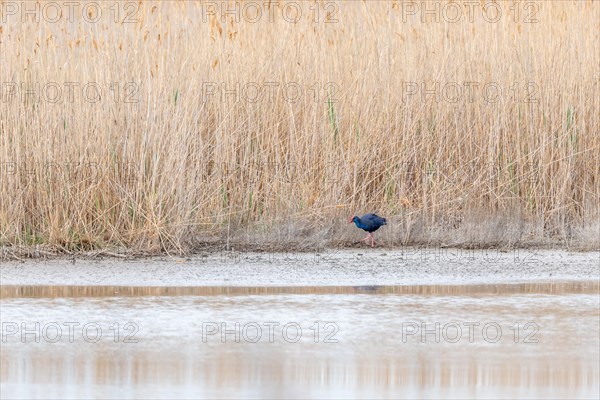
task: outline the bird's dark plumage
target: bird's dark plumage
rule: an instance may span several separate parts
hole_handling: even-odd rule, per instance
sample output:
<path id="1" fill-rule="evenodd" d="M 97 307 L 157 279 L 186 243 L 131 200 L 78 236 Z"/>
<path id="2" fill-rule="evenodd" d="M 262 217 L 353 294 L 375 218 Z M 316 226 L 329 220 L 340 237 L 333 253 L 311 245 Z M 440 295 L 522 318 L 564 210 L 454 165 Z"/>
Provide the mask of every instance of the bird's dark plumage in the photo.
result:
<path id="1" fill-rule="evenodd" d="M 351 221 L 354 222 L 357 227 L 371 233 L 377 230 L 382 226 L 387 224 L 386 219 L 379 216 L 375 214 L 366 214 L 360 217 L 354 216 Z"/>

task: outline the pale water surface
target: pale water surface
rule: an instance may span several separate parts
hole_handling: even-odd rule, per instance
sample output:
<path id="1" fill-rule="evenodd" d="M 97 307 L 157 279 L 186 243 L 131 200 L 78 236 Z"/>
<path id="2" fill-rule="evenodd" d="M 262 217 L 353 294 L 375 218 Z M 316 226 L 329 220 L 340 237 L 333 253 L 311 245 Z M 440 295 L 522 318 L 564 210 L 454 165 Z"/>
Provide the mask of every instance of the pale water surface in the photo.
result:
<path id="1" fill-rule="evenodd" d="M 138 397 L 165 398 L 228 397 L 245 398 L 366 397 L 373 398 L 472 397 L 599 398 L 600 330 L 598 278 L 578 280 L 565 269 L 568 279 L 545 282 L 497 282 L 462 284 L 444 284 L 436 282 L 402 285 L 318 285 L 242 286 L 202 286 L 192 281 L 187 287 L 86 285 L 54 286 L 10 283 L 1 287 L 0 319 L 3 331 L 0 356 L 1 398 L 115 398 Z"/>

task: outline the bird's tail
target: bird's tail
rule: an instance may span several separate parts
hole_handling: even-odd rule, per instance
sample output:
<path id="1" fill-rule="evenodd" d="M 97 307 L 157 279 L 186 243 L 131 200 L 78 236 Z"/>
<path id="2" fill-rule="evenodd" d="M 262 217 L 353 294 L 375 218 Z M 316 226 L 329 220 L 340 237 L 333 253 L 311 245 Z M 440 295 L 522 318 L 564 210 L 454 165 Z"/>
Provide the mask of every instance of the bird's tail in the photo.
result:
<path id="1" fill-rule="evenodd" d="M 385 218 L 381 218 L 383 219 L 382 225 L 387 225 L 387 220 Z"/>

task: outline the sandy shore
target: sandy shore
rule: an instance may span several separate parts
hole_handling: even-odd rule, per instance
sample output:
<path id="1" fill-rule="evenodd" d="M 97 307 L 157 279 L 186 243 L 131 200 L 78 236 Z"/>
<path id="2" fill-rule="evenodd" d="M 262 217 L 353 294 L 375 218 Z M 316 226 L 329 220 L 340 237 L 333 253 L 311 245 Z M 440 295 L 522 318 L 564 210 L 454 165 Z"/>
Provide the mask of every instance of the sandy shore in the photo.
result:
<path id="1" fill-rule="evenodd" d="M 446 249 L 413 249 L 406 251 L 365 250 L 328 250 L 318 253 L 258 253 L 230 252 L 197 254 L 189 258 L 175 258 L 167 257 L 133 260 L 97 259 L 78 260 L 60 259 L 50 260 L 12 261 L 0 263 L 0 284 L 6 285 L 169 286 L 315 286 L 342 285 L 411 285 L 583 281 L 600 279 L 600 252 L 576 253 L 552 250 L 479 251 Z"/>

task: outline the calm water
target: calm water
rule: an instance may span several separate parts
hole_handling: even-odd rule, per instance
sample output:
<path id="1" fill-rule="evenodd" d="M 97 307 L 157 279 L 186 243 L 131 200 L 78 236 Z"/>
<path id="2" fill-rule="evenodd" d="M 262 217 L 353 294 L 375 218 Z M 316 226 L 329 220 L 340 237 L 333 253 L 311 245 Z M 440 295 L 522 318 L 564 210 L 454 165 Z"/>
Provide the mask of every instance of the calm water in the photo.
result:
<path id="1" fill-rule="evenodd" d="M 413 397 L 574 397 L 595 398 L 599 396 L 600 325 L 598 287 L 594 282 L 585 284 L 511 285 L 484 285 L 477 289 L 467 286 L 380 287 L 284 288 L 191 289 L 139 288 L 136 294 L 125 288 L 2 288 L 1 318 L 3 331 L 0 370 L 1 398 L 62 397 L 184 397 Z"/>

